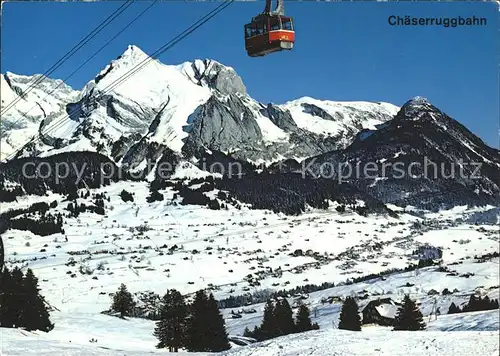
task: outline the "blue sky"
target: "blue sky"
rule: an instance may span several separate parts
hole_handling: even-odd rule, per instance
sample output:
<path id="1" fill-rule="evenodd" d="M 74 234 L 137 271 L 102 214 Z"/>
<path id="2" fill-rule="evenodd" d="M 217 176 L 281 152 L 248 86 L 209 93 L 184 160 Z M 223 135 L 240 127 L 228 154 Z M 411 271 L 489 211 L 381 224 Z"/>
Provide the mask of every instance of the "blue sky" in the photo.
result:
<path id="1" fill-rule="evenodd" d="M 244 49 L 243 26 L 250 18 L 263 10 L 264 2 L 234 3 L 159 58 L 165 64 L 176 64 L 198 58 L 210 58 L 235 68 L 244 81 L 251 96 L 264 102 L 280 103 L 303 96 L 342 101 L 346 100 L 387 101 L 399 106 L 414 96 L 424 96 L 442 110 L 465 125 L 492 147 L 499 148 L 499 27 L 498 5 L 491 3 L 367 3 L 285 2 L 286 13 L 294 18 L 296 29 L 296 45 L 293 51 L 273 54 L 263 58 L 248 58 Z M 89 3 L 55 3 L 33 2 L 2 3 L 2 74 L 6 71 L 22 74 L 43 73 L 119 6 L 120 1 Z M 161 2 L 156 5 L 67 82 L 77 90 L 90 80 L 110 61 L 122 53 L 129 44 L 135 44 L 150 54 L 215 7 L 217 3 Z M 136 3 L 50 76 L 63 79 L 150 3 L 141 1 Z M 489 26 L 453 28 L 431 27 L 395 27 L 388 25 L 387 19 L 389 15 L 487 17 Z"/>

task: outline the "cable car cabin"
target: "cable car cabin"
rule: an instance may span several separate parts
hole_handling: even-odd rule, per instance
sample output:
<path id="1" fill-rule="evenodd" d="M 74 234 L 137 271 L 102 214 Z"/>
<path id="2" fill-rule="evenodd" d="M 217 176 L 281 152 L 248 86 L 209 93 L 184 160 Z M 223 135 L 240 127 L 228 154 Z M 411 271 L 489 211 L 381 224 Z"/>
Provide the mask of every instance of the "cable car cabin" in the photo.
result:
<path id="1" fill-rule="evenodd" d="M 295 35 L 292 18 L 279 15 L 267 14 L 262 14 L 253 18 L 251 23 L 245 25 L 245 47 L 249 56 L 254 57 L 263 56 L 270 53 L 285 50 L 291 50 L 293 47 L 295 39 Z"/>

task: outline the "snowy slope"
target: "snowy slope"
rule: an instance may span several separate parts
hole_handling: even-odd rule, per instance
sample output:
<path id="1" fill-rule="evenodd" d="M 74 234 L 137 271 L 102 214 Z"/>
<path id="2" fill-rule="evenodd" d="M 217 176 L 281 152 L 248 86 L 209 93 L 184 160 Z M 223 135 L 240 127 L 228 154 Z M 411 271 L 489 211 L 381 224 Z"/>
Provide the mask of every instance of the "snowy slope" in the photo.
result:
<path id="1" fill-rule="evenodd" d="M 42 121 L 48 123 L 60 115 L 65 113 L 65 105 L 68 103 L 77 99 L 78 93 L 61 81 L 48 78 L 41 80 L 42 75 L 24 76 L 8 72 L 0 77 L 0 90 L 2 117 L 1 123 L 2 127 L 1 131 L 2 135 L 0 144 L 2 148 L 0 159 L 5 159 L 21 146 L 31 139 L 36 134 Z M 22 99 L 18 101 L 12 108 L 10 104 L 21 96 Z M 28 92 L 28 88 L 35 82 L 40 82 Z"/>
<path id="2" fill-rule="evenodd" d="M 386 121 L 384 118 L 395 116 L 400 108 L 388 103 L 350 102 L 339 102 L 318 100 L 310 97 L 304 97 L 285 103 L 279 107 L 290 110 L 292 116 L 299 127 L 318 134 L 329 135 L 334 134 L 344 140 L 340 146 L 348 147 L 346 146 L 351 143 L 352 138 L 355 134 L 363 129 L 376 129 L 376 127 Z"/>
<path id="3" fill-rule="evenodd" d="M 232 349 L 218 354 L 239 356 L 254 355 L 270 356 L 329 355 L 416 355 L 485 355 L 496 355 L 499 351 L 498 331 L 485 331 L 480 328 L 472 328 L 466 331 L 448 331 L 394 332 L 384 328 L 367 328 L 360 332 L 350 332 L 329 327 L 322 330 L 290 335 L 263 342 L 241 347 L 234 345 Z M 156 341 L 151 334 L 154 324 L 146 321 L 130 320 L 100 316 L 89 318 L 69 318 L 67 322 L 48 334 L 10 329 L 0 329 L 0 349 L 5 356 L 46 355 L 62 354 L 71 356 L 104 355 L 140 356 L 154 354 L 171 354 L 163 350 L 155 349 Z M 475 319 L 488 320 L 498 323 L 498 312 L 478 312 Z M 442 317 L 456 325 L 462 324 L 470 316 L 458 315 Z M 91 338 L 97 339 L 96 343 L 89 342 Z M 210 353 L 195 353 L 199 355 L 207 355 Z"/>
<path id="4" fill-rule="evenodd" d="M 186 295 L 202 288 L 210 288 L 218 300 L 258 291 L 287 289 L 308 284 L 335 283 L 335 287 L 310 293 L 307 300 L 314 319 L 322 328 L 318 334 L 297 335 L 232 352 L 254 352 L 272 356 L 284 341 L 290 347 L 283 349 L 292 354 L 311 347 L 308 335 L 313 338 L 317 354 L 330 354 L 331 343 L 319 344 L 316 339 L 332 334 L 341 354 L 361 354 L 370 343 L 392 354 L 405 351 L 410 339 L 432 344 L 438 339 L 441 350 L 455 350 L 451 342 L 455 330 L 487 330 L 491 332 L 472 332 L 471 337 L 477 344 L 475 349 L 493 351 L 499 346 L 492 336 L 498 328 L 498 313 L 462 314 L 458 316 L 442 316 L 428 322 L 430 330 L 411 337 L 367 326 L 356 344 L 349 334 L 330 329 L 338 324 L 341 302 L 323 303 L 330 297 L 358 296 L 360 308 L 373 299 L 388 296 L 399 302 L 405 293 L 418 300 L 426 321 L 435 304 L 445 314 L 451 302 L 461 306 L 473 293 L 499 298 L 499 280 L 498 257 L 478 264 L 473 256 L 498 251 L 498 225 L 466 223 L 460 220 L 467 212 L 466 208 L 430 214 L 423 219 L 404 213 L 399 219 L 383 216 L 364 217 L 351 212 L 339 213 L 333 207 L 327 210 L 310 209 L 300 216 L 289 217 L 269 211 L 229 208 L 216 211 L 200 206 L 171 204 L 174 192 L 171 187 L 161 191 L 166 200 L 147 203 L 144 198 L 150 193 L 147 182 L 118 182 L 91 192 L 104 192 L 111 200 L 105 203 L 105 216 L 86 212 L 75 218 L 65 218 L 64 234 L 39 236 L 27 231 L 9 230 L 2 235 L 7 256 L 7 265 L 33 269 L 39 279 L 42 292 L 48 302 L 57 309 L 50 314 L 57 327 L 49 333 L 38 336 L 11 330 L 2 330 L 4 350 L 14 355 L 23 355 L 36 344 L 38 353 L 98 354 L 139 354 L 154 352 L 153 322 L 141 319 L 122 320 L 99 313 L 110 307 L 110 295 L 124 282 L 132 293 L 152 291 L 161 295 L 168 288 L 175 288 Z M 402 268 L 415 261 L 412 251 L 425 242 L 443 248 L 443 264 L 449 272 L 441 272 L 434 266 L 415 271 L 393 274 L 353 284 L 343 284 L 346 280 L 395 268 Z M 239 308 L 222 310 L 230 335 L 241 335 L 245 328 L 261 324 L 263 303 L 244 307 L 258 311 L 232 320 L 230 312 Z M 22 197 L 18 202 L 2 203 L 3 212 L 39 201 L 59 202 L 50 212 L 64 212 L 68 202 L 59 194 L 39 197 Z M 176 177 L 200 177 L 204 174 L 186 162 L 175 171 Z M 134 202 L 123 202 L 119 195 L 123 189 L 134 193 Z M 392 348 L 384 349 L 387 338 L 400 340 Z M 78 203 L 92 204 L 90 198 L 78 198 Z M 491 207 L 473 209 L 474 213 L 488 212 Z M 301 256 L 293 257 L 298 248 L 305 253 Z M 443 288 L 448 288 L 453 294 L 442 295 Z M 426 220 L 426 228 L 414 223 Z M 97 339 L 98 343 L 88 343 L 91 338 Z M 431 288 L 440 294 L 430 295 Z M 216 191 L 206 193 L 213 198 Z"/>

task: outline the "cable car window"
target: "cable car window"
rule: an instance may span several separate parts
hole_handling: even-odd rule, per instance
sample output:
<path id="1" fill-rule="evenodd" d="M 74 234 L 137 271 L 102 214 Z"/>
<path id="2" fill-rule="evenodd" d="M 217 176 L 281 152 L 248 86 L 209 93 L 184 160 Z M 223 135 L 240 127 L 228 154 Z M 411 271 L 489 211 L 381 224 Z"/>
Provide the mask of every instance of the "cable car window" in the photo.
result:
<path id="1" fill-rule="evenodd" d="M 259 35 L 263 34 L 267 32 L 267 24 L 263 21 L 262 21 L 257 24 L 257 34 Z"/>
<path id="2" fill-rule="evenodd" d="M 253 35 L 252 30 L 252 28 L 250 27 L 245 27 L 245 35 L 247 38 L 252 36 Z"/>
<path id="3" fill-rule="evenodd" d="M 283 28 L 284 30 L 288 30 L 292 31 L 293 29 L 291 20 L 287 20 L 283 21 Z"/>
<path id="4" fill-rule="evenodd" d="M 246 28 L 246 35 L 247 37 L 251 37 L 255 36 L 259 34 L 259 23 L 254 23 L 256 22 L 249 24 L 248 25 Z"/>
<path id="5" fill-rule="evenodd" d="M 279 17 L 273 17 L 271 18 L 270 19 L 270 30 L 273 31 L 280 30 L 281 28 L 280 24 L 281 22 Z"/>

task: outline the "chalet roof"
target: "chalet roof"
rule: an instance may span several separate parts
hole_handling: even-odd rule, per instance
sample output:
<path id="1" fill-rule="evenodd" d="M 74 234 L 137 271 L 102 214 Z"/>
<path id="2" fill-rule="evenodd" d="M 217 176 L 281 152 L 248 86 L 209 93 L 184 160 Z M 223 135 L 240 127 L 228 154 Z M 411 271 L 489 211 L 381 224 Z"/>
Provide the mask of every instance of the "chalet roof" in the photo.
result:
<path id="1" fill-rule="evenodd" d="M 363 309 L 364 312 L 368 308 L 375 308 L 379 314 L 379 315 L 390 318 L 394 318 L 399 308 L 400 304 L 391 299 L 392 298 L 386 297 L 388 298 L 380 298 L 370 301 Z"/>
<path id="2" fill-rule="evenodd" d="M 388 318 L 393 319 L 395 318 L 398 312 L 399 306 L 394 304 L 381 304 L 375 307 L 380 316 Z"/>

